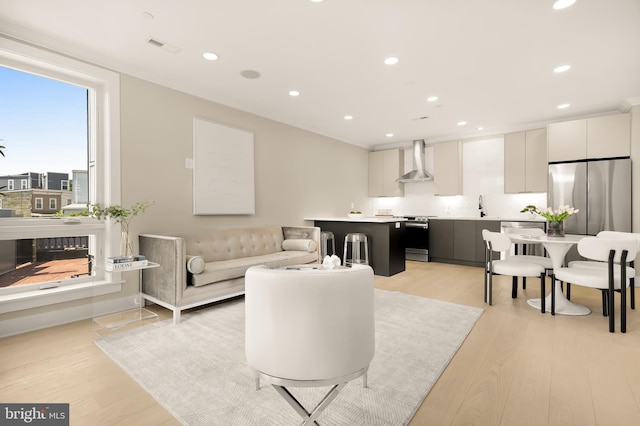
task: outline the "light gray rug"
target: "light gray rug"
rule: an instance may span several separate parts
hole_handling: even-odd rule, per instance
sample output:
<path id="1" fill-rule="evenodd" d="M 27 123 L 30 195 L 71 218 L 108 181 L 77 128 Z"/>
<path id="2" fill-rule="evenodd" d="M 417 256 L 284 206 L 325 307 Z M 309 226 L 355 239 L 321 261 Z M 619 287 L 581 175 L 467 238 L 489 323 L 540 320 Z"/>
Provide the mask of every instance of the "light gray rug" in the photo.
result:
<path id="1" fill-rule="evenodd" d="M 300 416 L 269 386 L 263 385 L 260 391 L 255 391 L 252 372 L 246 363 L 244 352 L 244 299 L 237 299 L 183 316 L 183 322 L 173 326 L 170 320 L 107 336 L 96 341 L 97 345 L 182 423 L 188 425 L 270 425 L 279 426 L 300 424 Z M 361 378 L 350 382 L 318 420 L 321 425 L 404 425 L 408 423 L 483 311 L 482 309 L 375 289 L 376 352 L 368 374 L 368 388 L 363 388 Z M 309 409 L 315 405 L 328 388 L 295 388 L 291 391 Z"/>

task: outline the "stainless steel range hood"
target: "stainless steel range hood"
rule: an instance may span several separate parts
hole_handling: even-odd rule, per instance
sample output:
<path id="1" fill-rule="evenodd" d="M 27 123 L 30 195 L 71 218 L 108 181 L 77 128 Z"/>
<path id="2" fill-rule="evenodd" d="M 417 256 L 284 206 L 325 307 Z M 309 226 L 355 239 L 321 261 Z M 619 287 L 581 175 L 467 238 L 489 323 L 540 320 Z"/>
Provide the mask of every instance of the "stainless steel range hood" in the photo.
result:
<path id="1" fill-rule="evenodd" d="M 424 164 L 425 155 L 424 154 L 425 144 L 424 140 L 413 140 L 413 170 L 396 179 L 397 182 L 406 183 L 433 181 L 433 175 L 426 171 Z"/>

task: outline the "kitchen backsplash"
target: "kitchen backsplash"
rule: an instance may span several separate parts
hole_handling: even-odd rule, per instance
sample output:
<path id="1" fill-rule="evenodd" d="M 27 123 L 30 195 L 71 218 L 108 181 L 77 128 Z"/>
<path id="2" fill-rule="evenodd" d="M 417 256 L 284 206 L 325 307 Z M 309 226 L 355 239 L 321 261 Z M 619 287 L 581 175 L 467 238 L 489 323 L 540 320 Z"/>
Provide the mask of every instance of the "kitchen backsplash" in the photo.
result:
<path id="1" fill-rule="evenodd" d="M 503 137 L 463 143 L 463 196 L 435 196 L 435 182 L 425 182 L 404 184 L 405 197 L 385 197 L 371 198 L 371 216 L 380 210 L 390 210 L 396 215 L 418 215 L 464 217 L 480 217 L 479 199 L 481 195 L 486 216 L 509 218 L 530 217 L 519 212 L 525 205 L 532 204 L 542 207 L 546 207 L 546 193 L 504 194 L 504 160 Z M 425 164 L 428 171 L 433 171 L 433 147 L 427 146 L 425 152 Z M 413 168 L 412 150 L 408 148 L 405 152 L 405 173 Z"/>

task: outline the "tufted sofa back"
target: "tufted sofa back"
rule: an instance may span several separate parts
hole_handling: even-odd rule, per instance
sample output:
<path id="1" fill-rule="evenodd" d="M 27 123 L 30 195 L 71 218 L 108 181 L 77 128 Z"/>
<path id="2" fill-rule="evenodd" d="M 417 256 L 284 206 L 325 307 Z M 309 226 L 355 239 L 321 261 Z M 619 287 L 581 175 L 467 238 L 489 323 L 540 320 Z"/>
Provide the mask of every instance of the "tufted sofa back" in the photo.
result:
<path id="1" fill-rule="evenodd" d="M 230 229 L 218 229 L 194 232 L 183 233 L 176 235 L 185 239 L 186 253 L 192 255 L 201 256 L 205 262 L 221 261 L 270 254 L 281 251 L 284 238 L 282 227 L 278 226 Z"/>

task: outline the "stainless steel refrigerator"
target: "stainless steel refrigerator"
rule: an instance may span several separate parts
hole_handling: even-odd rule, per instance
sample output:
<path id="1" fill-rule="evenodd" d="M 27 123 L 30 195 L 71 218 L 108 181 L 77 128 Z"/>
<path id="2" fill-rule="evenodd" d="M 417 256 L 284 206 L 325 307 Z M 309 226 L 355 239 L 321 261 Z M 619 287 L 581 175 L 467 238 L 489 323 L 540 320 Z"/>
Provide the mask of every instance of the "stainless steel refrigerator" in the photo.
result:
<path id="1" fill-rule="evenodd" d="M 549 175 L 547 199 L 549 206 L 555 209 L 562 205 L 568 205 L 581 210 L 577 214 L 565 220 L 565 232 L 570 234 L 594 235 L 603 230 L 631 232 L 631 161 L 628 157 L 621 159 L 614 159 L 558 163 L 549 163 Z"/>

